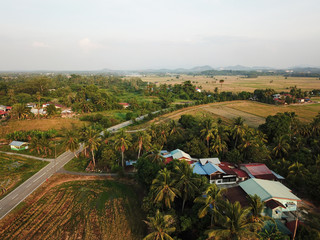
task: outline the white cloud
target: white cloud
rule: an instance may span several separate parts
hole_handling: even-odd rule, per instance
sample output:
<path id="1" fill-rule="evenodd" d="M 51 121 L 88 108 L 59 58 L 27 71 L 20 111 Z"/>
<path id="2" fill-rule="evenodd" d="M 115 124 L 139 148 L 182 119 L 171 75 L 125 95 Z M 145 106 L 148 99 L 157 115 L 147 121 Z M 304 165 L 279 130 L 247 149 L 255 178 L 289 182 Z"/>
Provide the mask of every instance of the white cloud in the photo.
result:
<path id="1" fill-rule="evenodd" d="M 89 51 L 103 48 L 104 46 L 100 44 L 92 42 L 89 38 L 83 38 L 85 39 L 81 39 L 78 43 L 79 47 L 83 49 L 85 52 L 89 52 Z"/>
<path id="2" fill-rule="evenodd" d="M 48 48 L 49 46 L 49 45 L 43 42 L 35 41 L 34 41 L 32 45 L 33 47 L 40 48 Z"/>

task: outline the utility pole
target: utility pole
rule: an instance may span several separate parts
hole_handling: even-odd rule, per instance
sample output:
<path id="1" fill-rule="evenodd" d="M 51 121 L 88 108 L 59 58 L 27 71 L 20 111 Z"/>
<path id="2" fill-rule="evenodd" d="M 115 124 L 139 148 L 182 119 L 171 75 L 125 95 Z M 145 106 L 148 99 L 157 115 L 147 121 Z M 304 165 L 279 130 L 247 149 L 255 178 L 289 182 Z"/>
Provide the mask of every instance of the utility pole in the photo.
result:
<path id="1" fill-rule="evenodd" d="M 54 173 L 56 173 L 56 141 L 55 143 L 55 152 L 54 165 Z"/>

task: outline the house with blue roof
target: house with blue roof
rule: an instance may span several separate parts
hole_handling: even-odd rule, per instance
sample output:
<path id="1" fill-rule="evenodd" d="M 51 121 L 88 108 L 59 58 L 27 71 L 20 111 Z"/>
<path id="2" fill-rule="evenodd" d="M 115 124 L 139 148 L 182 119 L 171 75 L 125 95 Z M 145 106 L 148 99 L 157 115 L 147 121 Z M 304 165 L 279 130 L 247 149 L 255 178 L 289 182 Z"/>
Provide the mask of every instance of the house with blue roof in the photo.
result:
<path id="1" fill-rule="evenodd" d="M 192 164 L 193 168 L 193 173 L 194 173 L 205 176 L 207 177 L 210 183 L 217 183 L 226 173 L 217 165 L 207 162 L 206 164 L 202 165 L 201 162 L 194 162 L 196 163 Z"/>

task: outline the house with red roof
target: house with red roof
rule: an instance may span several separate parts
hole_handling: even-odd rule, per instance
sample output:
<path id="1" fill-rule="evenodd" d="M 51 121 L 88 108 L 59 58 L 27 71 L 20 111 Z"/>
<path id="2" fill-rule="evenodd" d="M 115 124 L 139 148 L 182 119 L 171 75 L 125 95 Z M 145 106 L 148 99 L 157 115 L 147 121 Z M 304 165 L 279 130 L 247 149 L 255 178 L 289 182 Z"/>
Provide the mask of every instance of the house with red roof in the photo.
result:
<path id="1" fill-rule="evenodd" d="M 7 114 L 8 113 L 2 110 L 0 110 L 0 119 L 6 117 Z"/>
<path id="2" fill-rule="evenodd" d="M 261 163 L 249 163 L 247 164 L 240 164 L 240 169 L 247 173 L 250 178 L 255 178 L 269 180 L 281 180 L 285 179 L 281 176 L 270 170 L 265 164 Z"/>
<path id="3" fill-rule="evenodd" d="M 122 102 L 118 104 L 121 105 L 122 105 L 125 110 L 127 108 L 131 105 L 128 103 Z"/>

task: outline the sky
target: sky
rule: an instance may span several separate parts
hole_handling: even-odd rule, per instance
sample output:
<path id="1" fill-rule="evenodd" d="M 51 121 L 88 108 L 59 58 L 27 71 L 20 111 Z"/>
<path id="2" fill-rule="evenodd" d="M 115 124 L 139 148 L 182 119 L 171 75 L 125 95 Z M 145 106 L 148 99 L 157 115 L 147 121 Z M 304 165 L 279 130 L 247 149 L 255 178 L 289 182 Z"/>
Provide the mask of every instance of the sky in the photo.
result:
<path id="1" fill-rule="evenodd" d="M 216 67 L 239 65 L 250 66 L 264 66 L 283 68 L 300 65 L 320 66 L 320 0 L 166 0 L 25 0 L 0 0 L 0 71 L 37 70 L 98 70 L 106 68 L 116 70 L 125 70 L 159 68 L 187 68 L 205 65 Z"/>

